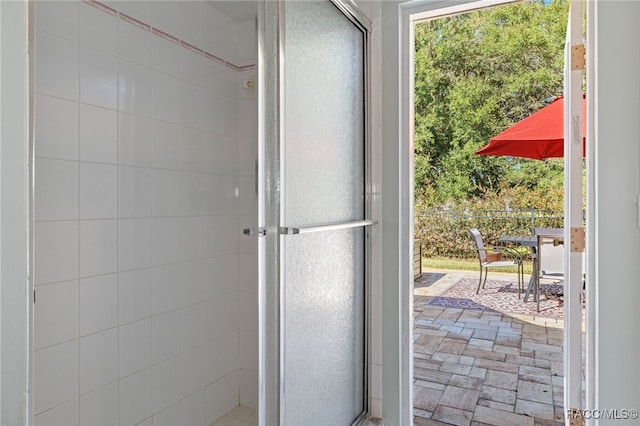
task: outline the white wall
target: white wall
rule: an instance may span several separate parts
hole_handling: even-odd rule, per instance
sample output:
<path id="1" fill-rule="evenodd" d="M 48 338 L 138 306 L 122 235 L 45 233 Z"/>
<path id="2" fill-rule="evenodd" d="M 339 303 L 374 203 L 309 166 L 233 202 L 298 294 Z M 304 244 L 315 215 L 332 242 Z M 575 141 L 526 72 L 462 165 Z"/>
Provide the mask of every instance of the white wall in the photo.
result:
<path id="1" fill-rule="evenodd" d="M 595 44 L 595 66 L 593 72 L 595 91 L 595 141 L 588 154 L 594 154 L 595 204 L 593 238 L 595 245 L 595 267 L 593 307 L 595 315 L 595 409 L 638 409 L 640 405 L 640 368 L 638 361 L 640 310 L 636 307 L 640 296 L 639 278 L 640 274 L 640 240 L 638 194 L 640 194 L 640 51 L 636 48 L 640 41 L 640 29 L 637 22 L 640 17 L 640 3 L 624 1 L 599 1 L 594 4 Z M 638 419 L 603 421 L 599 424 L 638 424 Z"/>
<path id="2" fill-rule="evenodd" d="M 240 85 L 253 71 L 256 56 L 251 41 L 256 39 L 251 22 L 240 25 L 202 2 L 120 2 L 116 3 L 38 2 L 36 6 L 34 277 L 36 296 L 34 329 L 34 423 L 87 424 L 208 424 L 240 403 L 255 407 L 256 310 L 255 281 L 248 264 L 256 253 L 250 242 L 240 240 L 241 228 L 255 213 L 251 144 L 255 145 L 256 109 L 252 94 Z"/>
<path id="3" fill-rule="evenodd" d="M 27 4 L 22 2 L 0 2 L 0 257 L 0 425 L 18 425 L 26 423 L 26 400 L 28 367 L 27 328 L 28 307 L 27 274 L 27 171 L 28 68 L 27 59 Z"/>

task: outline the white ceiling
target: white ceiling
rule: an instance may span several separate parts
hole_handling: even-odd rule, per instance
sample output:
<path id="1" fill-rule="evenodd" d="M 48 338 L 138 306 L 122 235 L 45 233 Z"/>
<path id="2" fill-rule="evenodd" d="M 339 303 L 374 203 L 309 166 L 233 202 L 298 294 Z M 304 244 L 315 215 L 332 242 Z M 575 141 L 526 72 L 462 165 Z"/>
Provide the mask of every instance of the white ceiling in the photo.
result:
<path id="1" fill-rule="evenodd" d="M 223 13 L 234 19 L 235 21 L 240 22 L 255 18 L 257 15 L 257 4 L 255 0 L 210 0 L 206 2 Z"/>

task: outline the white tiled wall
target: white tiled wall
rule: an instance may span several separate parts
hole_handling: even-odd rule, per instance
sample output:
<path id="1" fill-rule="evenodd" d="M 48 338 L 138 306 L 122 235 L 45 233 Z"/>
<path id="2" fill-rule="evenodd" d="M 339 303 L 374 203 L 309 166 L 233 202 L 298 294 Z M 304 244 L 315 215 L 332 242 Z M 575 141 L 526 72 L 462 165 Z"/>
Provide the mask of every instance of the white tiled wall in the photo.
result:
<path id="1" fill-rule="evenodd" d="M 34 309 L 34 398 L 35 424 L 190 424 L 207 425 L 239 404 L 257 406 L 257 264 L 255 239 L 242 237 L 241 230 L 256 223 L 255 171 L 257 115 L 255 90 L 242 87 L 245 80 L 254 80 L 256 58 L 254 21 L 237 23 L 202 2 L 63 2 L 36 1 L 34 271 L 36 302 Z"/>

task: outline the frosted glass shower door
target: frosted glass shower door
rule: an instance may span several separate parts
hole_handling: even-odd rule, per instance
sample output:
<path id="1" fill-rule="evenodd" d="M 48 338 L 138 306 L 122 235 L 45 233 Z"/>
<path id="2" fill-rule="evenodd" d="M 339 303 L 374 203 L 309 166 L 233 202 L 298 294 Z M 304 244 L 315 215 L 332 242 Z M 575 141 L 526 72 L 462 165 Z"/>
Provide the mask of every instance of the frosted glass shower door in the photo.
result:
<path id="1" fill-rule="evenodd" d="M 283 52 L 284 103 L 281 175 L 281 234 L 283 298 L 283 351 L 284 385 L 281 417 L 286 425 L 350 425 L 364 410 L 365 372 L 365 179 L 365 33 L 335 5 L 327 0 L 306 2 L 284 2 Z"/>
<path id="2" fill-rule="evenodd" d="M 339 2 L 313 1 L 283 1 L 278 3 L 277 62 L 277 128 L 273 138 L 276 148 L 270 147 L 268 133 L 266 139 L 265 180 L 273 192 L 266 192 L 266 222 L 267 246 L 271 237 L 270 212 L 276 215 L 278 240 L 265 251 L 266 263 L 277 264 L 278 298 L 278 416 L 280 425 L 350 425 L 362 418 L 366 410 L 366 278 L 368 225 L 365 191 L 366 173 L 366 62 L 367 30 L 356 10 Z M 267 273 L 265 288 L 270 288 L 269 277 Z"/>

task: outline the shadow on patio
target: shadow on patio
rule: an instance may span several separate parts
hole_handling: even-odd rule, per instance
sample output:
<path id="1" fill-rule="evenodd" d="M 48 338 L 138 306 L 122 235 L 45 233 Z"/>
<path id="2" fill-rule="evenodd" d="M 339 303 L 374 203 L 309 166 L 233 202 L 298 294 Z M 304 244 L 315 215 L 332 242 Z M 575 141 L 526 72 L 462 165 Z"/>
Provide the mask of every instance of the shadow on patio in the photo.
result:
<path id="1" fill-rule="evenodd" d="M 464 303 L 456 307 L 431 305 L 436 297 L 465 280 L 477 280 L 477 273 L 454 271 L 445 273 L 426 273 L 414 285 L 414 425 L 563 425 L 563 322 L 556 309 L 548 312 L 549 317 L 516 313 L 519 305 L 536 305 L 531 301 L 526 304 L 517 300 L 517 293 L 506 291 L 517 303 L 488 307 L 471 301 L 467 308 Z M 500 283 L 496 288 L 511 288 L 508 283 L 515 281 L 515 274 L 490 274 L 488 279 Z M 507 312 L 500 312 L 500 306 L 511 306 Z M 454 291 L 446 293 L 455 299 Z M 552 302 L 557 307 L 560 303 L 556 300 Z"/>

